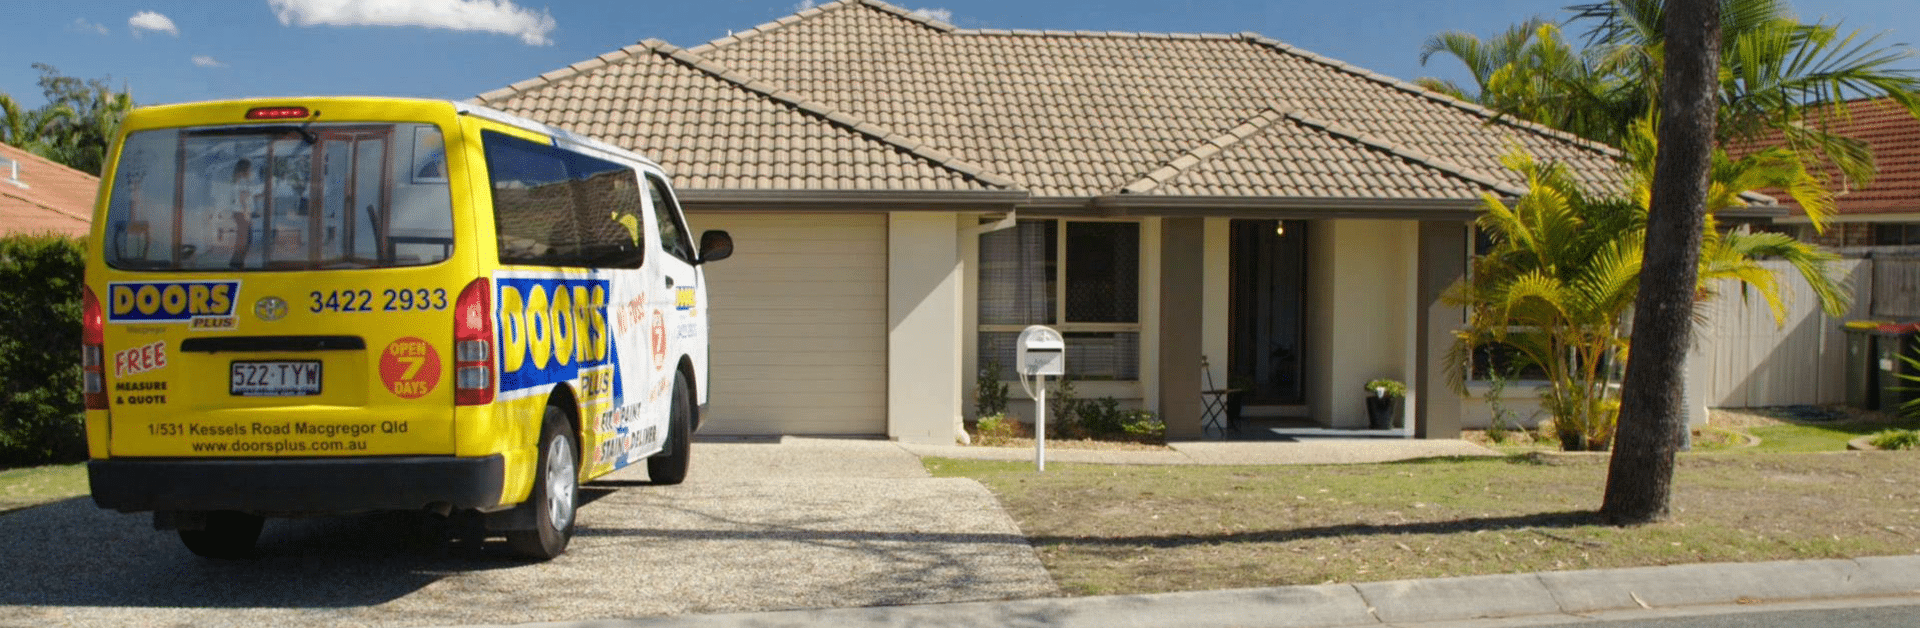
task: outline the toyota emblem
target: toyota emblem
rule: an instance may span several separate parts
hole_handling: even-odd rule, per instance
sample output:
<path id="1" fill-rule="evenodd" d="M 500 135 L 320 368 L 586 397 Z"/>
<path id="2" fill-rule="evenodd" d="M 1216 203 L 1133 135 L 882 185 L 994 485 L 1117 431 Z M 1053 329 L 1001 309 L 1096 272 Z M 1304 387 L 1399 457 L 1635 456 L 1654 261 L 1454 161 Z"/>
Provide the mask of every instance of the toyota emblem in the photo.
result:
<path id="1" fill-rule="evenodd" d="M 254 305 L 254 313 L 262 320 L 271 322 L 276 321 L 284 317 L 288 311 L 288 305 L 284 300 L 278 297 L 269 296 L 261 299 Z"/>

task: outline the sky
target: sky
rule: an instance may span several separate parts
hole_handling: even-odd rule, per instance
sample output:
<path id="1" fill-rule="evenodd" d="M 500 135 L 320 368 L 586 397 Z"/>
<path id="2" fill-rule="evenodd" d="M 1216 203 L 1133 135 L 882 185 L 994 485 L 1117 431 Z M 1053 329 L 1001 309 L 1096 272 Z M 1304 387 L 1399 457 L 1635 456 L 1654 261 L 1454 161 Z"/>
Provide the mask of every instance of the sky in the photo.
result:
<path id="1" fill-rule="evenodd" d="M 108 79 L 115 88 L 127 88 L 141 105 L 246 97 L 321 95 L 370 95 L 465 99 L 654 37 L 687 48 L 790 15 L 813 4 L 813 0 L 552 0 L 546 4 L 519 0 L 0 0 L 0 90 L 30 108 L 43 103 L 34 62 L 50 64 L 65 76 Z M 895 0 L 896 5 L 966 28 L 1222 33 L 1251 31 L 1376 72 L 1408 80 L 1430 75 L 1469 84 L 1458 62 L 1439 55 L 1424 67 L 1419 60 L 1420 45 L 1433 34 L 1454 29 L 1486 37 L 1532 15 L 1564 20 L 1564 6 L 1584 0 Z M 1791 4 L 1803 21 L 1840 21 L 1844 29 L 1884 35 L 1883 43 L 1920 42 L 1920 14 L 1912 0 L 1801 0 Z M 1920 72 L 1920 56 L 1896 66 Z"/>

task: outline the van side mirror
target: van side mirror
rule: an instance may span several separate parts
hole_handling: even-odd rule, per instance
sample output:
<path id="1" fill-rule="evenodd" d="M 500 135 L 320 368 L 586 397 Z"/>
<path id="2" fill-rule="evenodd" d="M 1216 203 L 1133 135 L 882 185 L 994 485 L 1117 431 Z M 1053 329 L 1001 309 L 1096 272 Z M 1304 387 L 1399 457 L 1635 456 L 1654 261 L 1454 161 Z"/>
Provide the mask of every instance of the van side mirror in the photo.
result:
<path id="1" fill-rule="evenodd" d="M 728 232 L 721 230 L 709 230 L 702 233 L 701 240 L 699 258 L 702 263 L 717 261 L 730 257 L 733 251 L 733 243 Z"/>

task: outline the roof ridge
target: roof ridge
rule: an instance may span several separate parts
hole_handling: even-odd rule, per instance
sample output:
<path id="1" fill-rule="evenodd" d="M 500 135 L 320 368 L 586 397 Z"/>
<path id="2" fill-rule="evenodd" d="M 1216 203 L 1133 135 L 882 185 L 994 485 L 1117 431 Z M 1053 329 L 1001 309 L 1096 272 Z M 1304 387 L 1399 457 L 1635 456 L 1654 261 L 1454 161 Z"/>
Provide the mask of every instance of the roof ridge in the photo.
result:
<path id="1" fill-rule="evenodd" d="M 1523 196 L 1527 190 L 1503 182 L 1494 177 L 1418 150 L 1381 139 L 1356 129 L 1289 110 L 1281 112 L 1285 117 L 1299 123 L 1374 149 L 1391 154 L 1414 163 L 1510 196 Z"/>
<path id="2" fill-rule="evenodd" d="M 697 54 L 704 54 L 718 48 L 737 43 L 844 7 L 863 5 L 942 32 L 951 33 L 961 30 L 950 24 L 880 0 L 832 0 L 825 3 L 800 10 L 794 14 L 741 31 L 735 32 L 688 49 Z"/>
<path id="3" fill-rule="evenodd" d="M 979 165 L 958 158 L 925 142 L 919 141 L 817 102 L 805 99 L 794 93 L 731 68 L 686 49 L 655 40 L 650 50 L 657 55 L 732 84 L 738 88 L 786 105 L 802 113 L 862 135 L 945 169 L 973 179 L 990 186 L 1008 189 L 1019 189 L 1019 185 L 1012 179 L 994 173 Z"/>
<path id="4" fill-rule="evenodd" d="M 1144 194 L 1153 190 L 1246 139 L 1262 132 L 1286 115 L 1281 106 L 1276 104 L 1267 106 L 1227 132 L 1204 141 L 1163 165 L 1121 188 L 1121 193 L 1132 194 Z"/>
<path id="5" fill-rule="evenodd" d="M 1510 126 L 1562 141 L 1616 159 L 1624 155 L 1617 148 L 1538 123 L 1503 114 L 1480 105 L 1427 90 L 1405 80 L 1381 74 L 1346 62 L 1322 55 L 1249 31 L 1238 34 L 1238 38 L 1261 45 L 1345 72 L 1441 104 L 1487 118 L 1489 122 L 1501 122 Z"/>
<path id="6" fill-rule="evenodd" d="M 0 198 L 8 198 L 15 199 L 24 203 L 29 207 L 40 209 L 59 217 L 69 219 L 84 224 L 91 224 L 92 219 L 90 215 L 83 216 L 74 214 L 56 205 L 50 203 L 37 196 L 26 195 L 0 188 Z"/>
<path id="7" fill-rule="evenodd" d="M 672 46 L 664 41 L 656 38 L 649 38 L 628 46 L 542 74 L 533 78 L 514 83 L 506 87 L 479 94 L 467 101 L 471 104 L 485 105 L 492 101 L 506 98 L 569 78 L 581 75 L 588 71 L 600 68 L 615 62 L 633 58 L 656 49 L 660 46 Z"/>

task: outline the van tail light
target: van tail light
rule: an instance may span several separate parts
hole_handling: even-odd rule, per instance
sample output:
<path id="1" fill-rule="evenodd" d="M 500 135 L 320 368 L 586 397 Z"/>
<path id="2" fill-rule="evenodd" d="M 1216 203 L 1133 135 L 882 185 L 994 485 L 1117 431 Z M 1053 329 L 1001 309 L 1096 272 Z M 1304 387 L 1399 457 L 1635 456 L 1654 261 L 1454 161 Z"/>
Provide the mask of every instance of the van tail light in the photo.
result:
<path id="1" fill-rule="evenodd" d="M 83 332 L 82 337 L 83 391 L 86 408 L 90 410 L 108 410 L 108 398 L 104 381 L 104 321 L 100 302 L 90 287 L 83 287 Z"/>
<path id="2" fill-rule="evenodd" d="M 484 277 L 473 280 L 460 293 L 454 309 L 455 361 L 455 405 L 483 405 L 491 403 L 495 397 L 494 374 L 494 337 L 490 299 L 490 281 Z"/>

